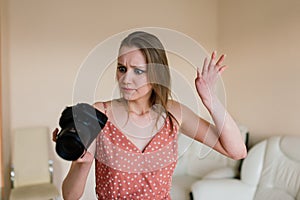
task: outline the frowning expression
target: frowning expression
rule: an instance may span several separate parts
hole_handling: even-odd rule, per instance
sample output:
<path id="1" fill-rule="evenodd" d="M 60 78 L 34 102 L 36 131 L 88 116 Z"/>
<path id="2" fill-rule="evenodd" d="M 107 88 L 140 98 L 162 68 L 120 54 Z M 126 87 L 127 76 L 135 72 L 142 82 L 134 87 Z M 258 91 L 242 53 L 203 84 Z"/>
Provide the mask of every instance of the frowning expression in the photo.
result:
<path id="1" fill-rule="evenodd" d="M 142 52 L 138 49 L 134 47 L 121 47 L 119 53 L 117 70 L 116 74 L 120 89 L 121 92 L 124 98 L 127 100 L 149 99 L 152 91 L 152 87 L 148 80 L 147 71 L 147 65 L 145 57 Z"/>

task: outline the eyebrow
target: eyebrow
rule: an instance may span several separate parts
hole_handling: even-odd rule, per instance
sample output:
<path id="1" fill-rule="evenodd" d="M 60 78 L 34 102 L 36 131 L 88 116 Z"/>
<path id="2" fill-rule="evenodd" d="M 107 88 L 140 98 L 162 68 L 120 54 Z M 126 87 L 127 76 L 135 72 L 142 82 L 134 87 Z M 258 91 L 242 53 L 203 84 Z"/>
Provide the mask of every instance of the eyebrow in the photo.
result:
<path id="1" fill-rule="evenodd" d="M 148 68 L 145 66 L 140 66 L 134 65 L 129 67 L 136 68 Z M 123 64 L 118 62 L 118 66 L 123 66 L 127 67 L 127 66 Z"/>

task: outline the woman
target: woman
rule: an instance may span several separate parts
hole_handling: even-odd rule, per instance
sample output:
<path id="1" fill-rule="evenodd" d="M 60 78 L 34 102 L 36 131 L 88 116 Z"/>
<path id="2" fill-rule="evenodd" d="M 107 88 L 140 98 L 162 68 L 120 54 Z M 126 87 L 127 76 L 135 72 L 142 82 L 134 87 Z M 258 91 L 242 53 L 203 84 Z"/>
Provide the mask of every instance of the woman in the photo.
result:
<path id="1" fill-rule="evenodd" d="M 233 159 L 243 159 L 247 153 L 244 143 L 237 125 L 221 103 L 214 92 L 214 88 L 218 77 L 227 67 L 223 64 L 225 56 L 221 55 L 217 60 L 216 52 L 213 52 L 210 59 L 205 59 L 202 70 L 198 69 L 195 85 L 200 98 L 212 117 L 214 125 L 201 118 L 188 108 L 180 103 L 170 99 L 170 73 L 166 54 L 162 44 L 156 36 L 148 33 L 139 31 L 128 35 L 122 42 L 120 46 L 116 76 L 122 98 L 105 102 L 96 102 L 93 106 L 108 116 L 108 121 L 91 148 L 83 157 L 73 162 L 68 174 L 64 180 L 62 188 L 64 199 L 78 199 L 82 196 L 90 168 L 95 156 L 96 168 L 96 192 L 98 199 L 170 199 L 171 178 L 176 165 L 177 153 L 177 132 L 179 131 L 211 147 L 217 151 Z M 53 136 L 54 138 L 59 130 L 54 130 Z"/>

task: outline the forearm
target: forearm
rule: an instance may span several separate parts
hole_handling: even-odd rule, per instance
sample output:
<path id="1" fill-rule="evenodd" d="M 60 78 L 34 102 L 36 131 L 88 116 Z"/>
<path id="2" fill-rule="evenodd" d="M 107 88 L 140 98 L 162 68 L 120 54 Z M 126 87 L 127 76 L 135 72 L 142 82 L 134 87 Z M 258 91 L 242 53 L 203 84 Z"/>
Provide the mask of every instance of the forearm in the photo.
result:
<path id="1" fill-rule="evenodd" d="M 68 200 L 72 200 L 79 199 L 82 195 L 83 194 L 87 178 L 88 175 L 92 164 L 92 162 L 84 163 L 72 162 L 71 168 L 70 168 L 69 172 L 63 182 L 62 188 L 63 198 L 63 199 Z"/>
<path id="2" fill-rule="evenodd" d="M 247 152 L 242 136 L 238 127 L 236 123 L 223 105 L 219 100 L 217 97 L 213 98 L 210 104 L 207 108 L 214 122 L 215 126 L 213 132 L 218 140 L 218 141 L 228 155 L 234 159 L 238 159 L 243 158 L 246 156 Z"/>

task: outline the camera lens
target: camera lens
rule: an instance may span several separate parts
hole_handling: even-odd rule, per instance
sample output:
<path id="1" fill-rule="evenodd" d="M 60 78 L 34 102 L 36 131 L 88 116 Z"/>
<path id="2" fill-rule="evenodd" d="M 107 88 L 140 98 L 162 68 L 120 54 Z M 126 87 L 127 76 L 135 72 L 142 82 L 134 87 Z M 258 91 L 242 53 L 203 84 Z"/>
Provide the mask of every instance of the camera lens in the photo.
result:
<path id="1" fill-rule="evenodd" d="M 66 160 L 72 161 L 76 160 L 82 156 L 85 150 L 85 148 L 80 139 L 78 135 L 75 130 L 64 130 L 64 131 L 60 133 L 60 138 L 59 136 L 56 142 L 56 151 L 60 157 L 61 157 Z"/>

